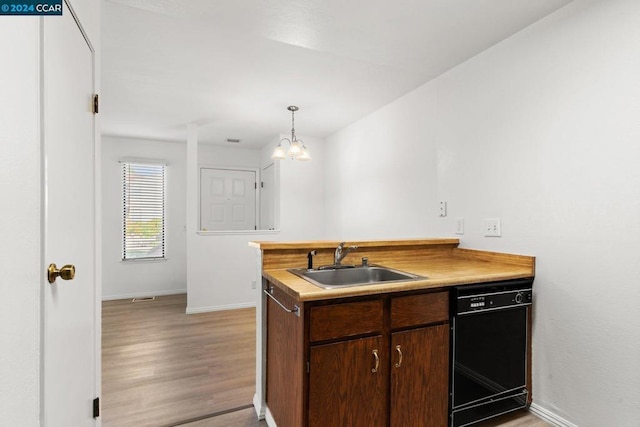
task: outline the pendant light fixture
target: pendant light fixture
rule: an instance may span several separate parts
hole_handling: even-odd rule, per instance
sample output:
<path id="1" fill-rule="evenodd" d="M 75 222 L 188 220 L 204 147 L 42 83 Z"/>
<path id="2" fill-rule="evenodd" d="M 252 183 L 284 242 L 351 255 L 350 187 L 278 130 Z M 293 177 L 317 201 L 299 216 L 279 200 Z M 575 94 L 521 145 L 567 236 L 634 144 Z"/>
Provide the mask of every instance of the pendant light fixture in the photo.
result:
<path id="1" fill-rule="evenodd" d="M 281 139 L 275 149 L 271 157 L 274 159 L 282 160 L 288 158 L 303 161 L 308 161 L 312 159 L 302 140 L 298 139 L 295 134 L 294 117 L 295 112 L 300 109 L 296 106 L 288 106 L 287 110 L 291 111 L 292 117 L 291 139 L 287 138 Z M 284 141 L 289 144 L 288 150 L 283 144 Z"/>

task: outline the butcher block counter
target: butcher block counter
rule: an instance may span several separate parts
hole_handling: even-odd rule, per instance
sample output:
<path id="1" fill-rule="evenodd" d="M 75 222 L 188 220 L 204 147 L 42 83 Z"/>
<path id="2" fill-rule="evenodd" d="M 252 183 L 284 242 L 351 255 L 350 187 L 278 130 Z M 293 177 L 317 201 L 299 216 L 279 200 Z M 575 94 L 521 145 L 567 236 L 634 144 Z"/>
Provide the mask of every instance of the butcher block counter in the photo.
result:
<path id="1" fill-rule="evenodd" d="M 260 417 L 264 416 L 269 427 L 317 427 L 347 425 L 351 427 L 445 427 L 448 423 L 450 352 L 450 319 L 449 288 L 456 285 L 482 283 L 535 277 L 535 257 L 459 248 L 459 240 L 444 238 L 365 241 L 347 241 L 344 247 L 358 246 L 344 257 L 342 265 L 361 265 L 365 256 L 370 266 L 380 266 L 424 277 L 413 280 L 324 289 L 292 273 L 287 269 L 308 269 L 308 254 L 314 250 L 313 267 L 334 265 L 334 253 L 341 241 L 251 242 L 256 251 L 259 271 L 262 278 L 260 298 L 256 308 L 257 336 L 256 395 L 253 402 Z M 530 391 L 530 373 L 527 387 Z"/>
<path id="2" fill-rule="evenodd" d="M 531 277 L 535 276 L 535 257 L 459 248 L 459 239 L 406 239 L 408 240 L 366 241 L 348 241 L 345 245 L 358 247 L 347 255 L 342 264 L 360 265 L 363 257 L 367 257 L 370 265 L 378 265 L 425 277 L 425 280 L 420 280 L 348 287 L 336 289 L 323 289 L 286 270 L 293 268 L 307 268 L 307 253 L 313 249 L 318 253 L 314 258 L 314 267 L 333 264 L 333 255 L 336 248 L 341 242 L 337 241 L 265 242 L 251 242 L 250 245 L 262 251 L 262 274 L 264 278 L 298 301 L 311 301 L 396 292 L 442 288 L 457 285 Z"/>

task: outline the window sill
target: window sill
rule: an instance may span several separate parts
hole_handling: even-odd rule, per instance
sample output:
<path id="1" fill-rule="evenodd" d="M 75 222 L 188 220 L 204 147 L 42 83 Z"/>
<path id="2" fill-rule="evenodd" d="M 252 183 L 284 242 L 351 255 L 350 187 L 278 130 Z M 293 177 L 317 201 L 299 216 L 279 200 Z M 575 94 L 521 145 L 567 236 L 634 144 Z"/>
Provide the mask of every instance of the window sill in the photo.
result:
<path id="1" fill-rule="evenodd" d="M 150 258 L 128 259 L 122 259 L 120 262 L 124 264 L 128 264 L 149 263 L 156 263 L 168 261 L 168 258 L 164 257 L 165 258 Z"/>
<path id="2" fill-rule="evenodd" d="M 206 231 L 200 230 L 195 233 L 202 236 L 232 235 L 268 235 L 279 234 L 281 230 L 228 230 Z"/>

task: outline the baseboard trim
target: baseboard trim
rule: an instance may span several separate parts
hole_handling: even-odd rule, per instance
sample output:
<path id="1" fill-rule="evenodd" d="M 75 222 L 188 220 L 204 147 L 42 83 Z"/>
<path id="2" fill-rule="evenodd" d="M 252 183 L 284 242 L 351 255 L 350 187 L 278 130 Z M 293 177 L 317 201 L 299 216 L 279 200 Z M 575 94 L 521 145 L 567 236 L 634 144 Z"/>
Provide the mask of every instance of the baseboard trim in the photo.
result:
<path id="1" fill-rule="evenodd" d="M 260 421 L 265 419 L 265 408 L 259 398 L 257 394 L 254 394 L 253 401 L 253 405 L 256 412 L 257 417 Z"/>
<path id="2" fill-rule="evenodd" d="M 139 292 L 123 294 L 102 296 L 102 301 L 118 300 L 123 299 L 128 299 L 146 297 L 159 296 L 163 296 L 181 294 L 186 294 L 188 289 L 180 289 L 178 290 L 154 291 Z"/>
<path id="3" fill-rule="evenodd" d="M 268 427 L 277 427 L 277 425 L 268 407 L 266 407 L 265 416 L 265 420 L 266 422 Z"/>
<path id="4" fill-rule="evenodd" d="M 237 309 L 247 308 L 251 308 L 256 307 L 256 302 L 248 302 L 250 303 L 231 304 L 227 305 L 213 306 L 206 307 L 192 308 L 187 307 L 186 314 L 193 314 L 209 312 L 230 310 Z"/>
<path id="5" fill-rule="evenodd" d="M 545 408 L 532 402 L 530 406 L 529 411 L 538 417 L 551 424 L 557 427 L 578 427 L 577 425 L 570 422 L 564 419 L 556 414 Z"/>

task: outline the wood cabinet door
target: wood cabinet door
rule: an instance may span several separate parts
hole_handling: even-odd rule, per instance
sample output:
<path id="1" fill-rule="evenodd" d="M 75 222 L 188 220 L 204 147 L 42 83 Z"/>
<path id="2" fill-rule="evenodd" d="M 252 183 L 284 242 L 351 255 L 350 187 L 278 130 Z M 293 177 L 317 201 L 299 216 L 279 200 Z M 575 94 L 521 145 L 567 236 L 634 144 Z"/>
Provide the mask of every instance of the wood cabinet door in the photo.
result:
<path id="1" fill-rule="evenodd" d="M 281 427 L 302 427 L 304 420 L 303 384 L 306 373 L 303 352 L 303 325 L 304 313 L 299 317 L 286 311 L 272 299 L 268 297 L 267 304 L 267 317 L 266 376 L 266 403 L 276 424 Z M 274 289 L 274 296 L 288 307 L 293 307 L 297 303 L 294 299 L 278 289 Z M 304 307 L 300 310 L 304 312 Z"/>
<path id="2" fill-rule="evenodd" d="M 393 333 L 391 340 L 391 382 L 390 411 L 391 427 L 445 427 L 448 421 L 449 347 L 449 328 L 448 324 L 441 325 Z"/>
<path id="3" fill-rule="evenodd" d="M 310 351 L 309 396 L 309 427 L 341 426 L 358 427 L 386 426 L 388 419 L 388 352 L 381 347 L 384 342 L 380 336 L 359 339 L 312 347 Z"/>

